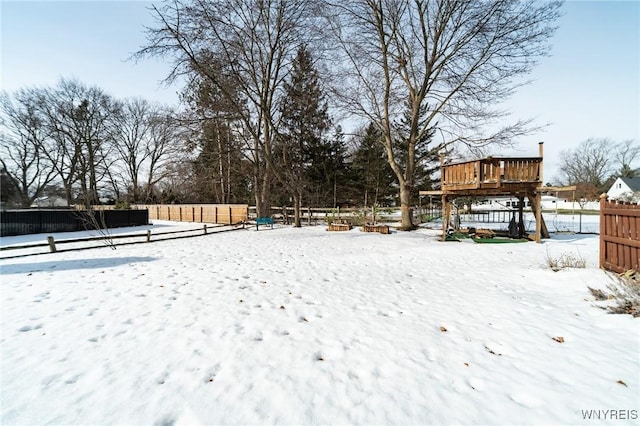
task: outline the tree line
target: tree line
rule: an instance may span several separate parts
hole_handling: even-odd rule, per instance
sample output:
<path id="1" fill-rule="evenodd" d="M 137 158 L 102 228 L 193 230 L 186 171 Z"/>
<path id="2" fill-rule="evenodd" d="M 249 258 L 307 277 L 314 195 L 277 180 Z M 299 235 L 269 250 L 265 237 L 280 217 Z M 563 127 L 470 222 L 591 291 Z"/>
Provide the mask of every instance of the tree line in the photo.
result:
<path id="1" fill-rule="evenodd" d="M 37 192 L 33 188 L 60 185 L 68 201 L 96 202 L 100 189 L 107 188 L 116 198 L 137 201 L 171 201 L 252 202 L 260 215 L 268 215 L 272 204 L 294 204 L 298 226 L 300 204 L 332 206 L 345 201 L 367 205 L 395 200 L 402 208 L 402 229 L 412 229 L 411 211 L 418 189 L 429 189 L 437 175 L 439 156 L 465 153 L 481 154 L 489 145 L 505 145 L 536 128 L 530 121 L 519 121 L 502 126 L 495 125 L 507 115 L 499 107 L 548 51 L 562 2 L 556 1 L 370 0 L 337 1 L 297 0 L 171 0 L 150 8 L 156 24 L 146 29 L 147 41 L 134 56 L 138 60 L 157 56 L 173 65 L 166 82 L 184 82 L 181 111 L 148 105 L 145 101 L 115 100 L 101 91 L 78 82 L 63 80 L 55 88 L 27 89 L 3 97 L 3 168 L 26 202 Z M 340 124 L 345 116 L 364 125 L 346 136 Z"/>
<path id="2" fill-rule="evenodd" d="M 239 130 L 225 121 L 208 118 L 204 109 L 209 99 L 185 100 L 190 109 L 182 111 L 154 104 L 142 99 L 116 99 L 97 87 L 90 87 L 77 80 L 61 79 L 57 86 L 25 89 L 0 96 L 0 113 L 2 117 L 0 162 L 2 166 L 1 200 L 11 207 L 29 208 L 39 196 L 55 196 L 65 200 L 68 205 L 79 204 L 87 206 L 103 203 L 251 203 L 253 199 L 251 173 L 252 162 L 247 159 Z M 274 205 L 291 205 L 293 195 L 313 207 L 337 206 L 346 203 L 357 205 L 393 204 L 395 200 L 392 172 L 387 163 L 375 128 L 371 125 L 346 138 L 338 125 L 321 138 L 307 131 L 305 143 L 278 144 L 274 152 L 279 159 L 279 170 L 292 183 L 287 187 L 278 186 L 274 178 L 272 192 Z M 303 137 L 301 127 L 291 118 L 289 138 Z M 329 129 L 330 121 L 326 115 L 318 114 L 316 119 Z M 308 104 L 307 99 L 289 103 L 287 108 L 297 108 Z M 210 92 L 198 90 L 201 97 Z"/>

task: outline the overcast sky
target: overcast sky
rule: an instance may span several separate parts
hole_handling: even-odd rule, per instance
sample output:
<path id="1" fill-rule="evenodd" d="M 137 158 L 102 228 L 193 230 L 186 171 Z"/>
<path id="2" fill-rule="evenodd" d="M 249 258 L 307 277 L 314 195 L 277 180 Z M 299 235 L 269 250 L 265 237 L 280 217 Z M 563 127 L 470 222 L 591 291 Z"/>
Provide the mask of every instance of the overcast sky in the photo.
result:
<path id="1" fill-rule="evenodd" d="M 559 28 L 553 40 L 552 57 L 544 58 L 531 76 L 533 83 L 521 89 L 506 105 L 512 113 L 512 119 L 535 118 L 539 124 L 550 123 L 544 132 L 522 138 L 516 151 L 495 152 L 494 155 L 537 155 L 539 141 L 545 141 L 545 182 L 555 177 L 561 150 L 574 147 L 589 137 L 608 138 L 614 141 L 633 139 L 640 144 L 640 0 L 623 1 L 568 1 L 563 8 L 564 15 L 558 22 Z M 169 65 L 156 60 L 147 60 L 137 64 L 126 59 L 145 43 L 144 26 L 153 24 L 148 8 L 151 3 L 140 1 L 1 1 L 0 16 L 1 30 L 0 89 L 10 91 L 31 86 L 54 86 L 60 77 L 74 77 L 89 85 L 96 85 L 117 98 L 138 97 L 169 104 L 177 104 L 179 87 L 165 87 L 159 83 L 168 73 Z"/>

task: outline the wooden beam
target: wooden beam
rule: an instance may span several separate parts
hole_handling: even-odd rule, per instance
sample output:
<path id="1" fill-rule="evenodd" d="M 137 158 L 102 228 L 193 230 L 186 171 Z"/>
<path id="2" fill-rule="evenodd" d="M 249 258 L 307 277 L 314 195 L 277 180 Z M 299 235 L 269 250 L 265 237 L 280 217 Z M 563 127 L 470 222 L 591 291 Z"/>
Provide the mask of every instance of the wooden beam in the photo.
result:
<path id="1" fill-rule="evenodd" d="M 431 196 L 440 196 L 444 193 L 443 192 L 442 190 L 430 190 L 426 191 L 419 191 L 419 195 L 422 196 L 422 195 Z"/>
<path id="2" fill-rule="evenodd" d="M 541 193 L 542 192 L 564 192 L 575 191 L 577 186 L 573 185 L 571 186 L 544 186 L 540 188 Z"/>
<path id="3" fill-rule="evenodd" d="M 519 238 L 523 238 L 525 229 L 524 228 L 524 216 L 523 212 L 524 206 L 524 198 L 521 194 L 518 197 L 518 211 L 519 215 L 518 220 L 518 234 Z"/>
<path id="4" fill-rule="evenodd" d="M 446 195 L 442 195 L 442 241 L 446 241 L 446 237 L 448 228 L 450 213 L 450 201 Z"/>
<path id="5" fill-rule="evenodd" d="M 537 191 L 534 195 L 530 194 L 526 194 L 531 204 L 532 210 L 534 213 L 536 222 L 535 241 L 539 243 L 541 242 L 541 238 L 549 238 L 550 236 L 542 215 L 541 206 L 541 193 Z"/>

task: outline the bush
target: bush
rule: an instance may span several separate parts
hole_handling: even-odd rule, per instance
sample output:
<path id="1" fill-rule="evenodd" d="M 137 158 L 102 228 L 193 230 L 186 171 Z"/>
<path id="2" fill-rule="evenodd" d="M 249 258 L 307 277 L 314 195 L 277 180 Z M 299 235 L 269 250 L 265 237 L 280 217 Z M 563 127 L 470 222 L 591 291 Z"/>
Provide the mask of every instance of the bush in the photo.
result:
<path id="1" fill-rule="evenodd" d="M 578 254 L 569 253 L 565 252 L 558 257 L 552 257 L 547 252 L 547 263 L 552 270 L 557 271 L 561 269 L 570 268 L 586 268 L 586 262 L 584 258 L 578 253 Z"/>
<path id="2" fill-rule="evenodd" d="M 632 270 L 622 274 L 609 274 L 612 282 L 607 285 L 609 293 L 601 290 L 588 287 L 591 293 L 595 298 L 599 302 L 607 301 L 606 306 L 598 306 L 602 309 L 614 314 L 629 314 L 636 318 L 640 316 L 640 274 Z M 609 303 L 613 300 L 613 304 Z"/>
<path id="3" fill-rule="evenodd" d="M 115 204 L 114 209 L 119 210 L 130 210 L 131 208 L 130 204 L 128 202 L 124 201 L 117 201 Z"/>

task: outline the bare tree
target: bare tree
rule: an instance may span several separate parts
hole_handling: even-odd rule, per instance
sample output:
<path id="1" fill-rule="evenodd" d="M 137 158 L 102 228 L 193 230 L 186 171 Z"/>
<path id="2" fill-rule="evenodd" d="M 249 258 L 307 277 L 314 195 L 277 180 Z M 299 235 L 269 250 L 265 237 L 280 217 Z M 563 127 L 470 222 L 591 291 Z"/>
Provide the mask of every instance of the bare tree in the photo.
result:
<path id="1" fill-rule="evenodd" d="M 171 109 L 164 108 L 159 110 L 151 117 L 149 138 L 145 146 L 145 152 L 147 156 L 145 187 L 144 197 L 146 201 L 150 200 L 157 184 L 163 180 L 174 178 L 186 164 L 191 164 L 191 160 L 185 148 L 186 131 L 177 118 L 175 112 Z"/>
<path id="2" fill-rule="evenodd" d="M 640 145 L 636 140 L 630 139 L 629 140 L 625 140 L 615 145 L 614 162 L 617 163 L 619 176 L 624 177 L 634 177 L 639 174 L 639 171 L 633 167 L 636 161 L 640 159 Z"/>
<path id="3" fill-rule="evenodd" d="M 38 95 L 38 109 L 43 118 L 51 137 L 43 143 L 42 151 L 53 164 L 57 174 L 64 186 L 68 203 L 77 198 L 83 203 L 88 206 L 98 200 L 99 187 L 105 177 L 108 166 L 107 159 L 112 142 L 111 122 L 116 108 L 113 99 L 99 88 L 87 86 L 76 80 L 61 79 L 56 88 L 41 90 Z"/>
<path id="4" fill-rule="evenodd" d="M 612 149 L 615 148 L 613 143 L 607 139 L 598 139 L 592 138 L 582 142 L 574 149 L 564 150 L 561 152 L 560 175 L 557 180 L 560 185 L 569 185 L 586 184 L 589 188 L 593 188 L 601 193 L 604 189 L 605 182 L 613 172 Z M 591 190 L 587 192 L 592 192 L 595 190 Z"/>
<path id="5" fill-rule="evenodd" d="M 10 96 L 5 93 L 0 96 L 0 123 L 2 127 L 0 134 L 0 145 L 2 149 L 0 156 L 2 166 L 17 190 L 21 207 L 30 207 L 34 200 L 43 194 L 44 189 L 54 180 L 55 176 L 53 164 L 55 157 L 49 158 L 43 154 L 42 149 L 43 143 L 49 136 L 44 122 L 37 109 L 37 89 L 23 89 Z"/>
<path id="6" fill-rule="evenodd" d="M 118 195 L 127 193 L 129 202 L 147 202 L 154 185 L 165 176 L 163 169 L 166 161 L 180 161 L 183 142 L 177 131 L 179 124 L 172 109 L 154 105 L 143 99 L 129 99 L 119 102 L 118 114 L 114 114 L 111 139 L 113 144 L 115 167 L 110 167 L 108 171 L 113 189 Z"/>
<path id="7" fill-rule="evenodd" d="M 175 65 L 167 80 L 171 81 L 179 76 L 196 75 L 204 79 L 234 106 L 233 112 L 239 123 L 240 135 L 247 142 L 246 151 L 253 164 L 253 186 L 258 214 L 265 215 L 270 211 L 270 186 L 273 179 L 274 163 L 272 153 L 273 142 L 277 132 L 278 112 L 277 103 L 289 64 L 299 45 L 318 33 L 311 31 L 309 25 L 320 2 L 309 0 L 268 0 L 174 0 L 152 8 L 158 26 L 147 29 L 148 44 L 136 54 L 137 58 L 152 56 L 172 57 Z M 238 92 L 243 99 L 237 103 Z M 229 92 L 230 81 L 234 90 Z"/>
<path id="8" fill-rule="evenodd" d="M 153 113 L 152 106 L 144 99 L 129 99 L 121 102 L 119 112 L 115 118 L 115 125 L 113 129 L 113 135 L 114 147 L 117 152 L 117 162 L 120 172 L 111 171 L 113 185 L 115 193 L 119 194 L 123 191 L 118 187 L 118 183 L 123 181 L 130 186 L 129 197 L 131 202 L 140 202 L 140 179 L 143 166 L 149 155 L 144 143 L 149 140 L 151 124 L 151 117 Z M 121 179 L 113 179 L 114 174 Z"/>
<path id="9" fill-rule="evenodd" d="M 430 134 L 438 138 L 436 149 L 443 149 L 453 144 L 476 148 L 492 143 L 509 143 L 514 137 L 530 132 L 529 121 L 520 121 L 496 130 L 496 122 L 506 114 L 495 107 L 513 93 L 540 58 L 548 52 L 548 42 L 554 31 L 552 24 L 559 15 L 560 2 L 497 0 L 486 1 L 450 0 L 354 0 L 335 3 L 332 26 L 342 53 L 338 59 L 344 65 L 340 80 L 346 83 L 335 95 L 349 111 L 375 124 L 381 132 L 388 161 L 399 182 L 403 229 L 412 229 L 411 198 L 416 167 L 416 146 Z"/>

